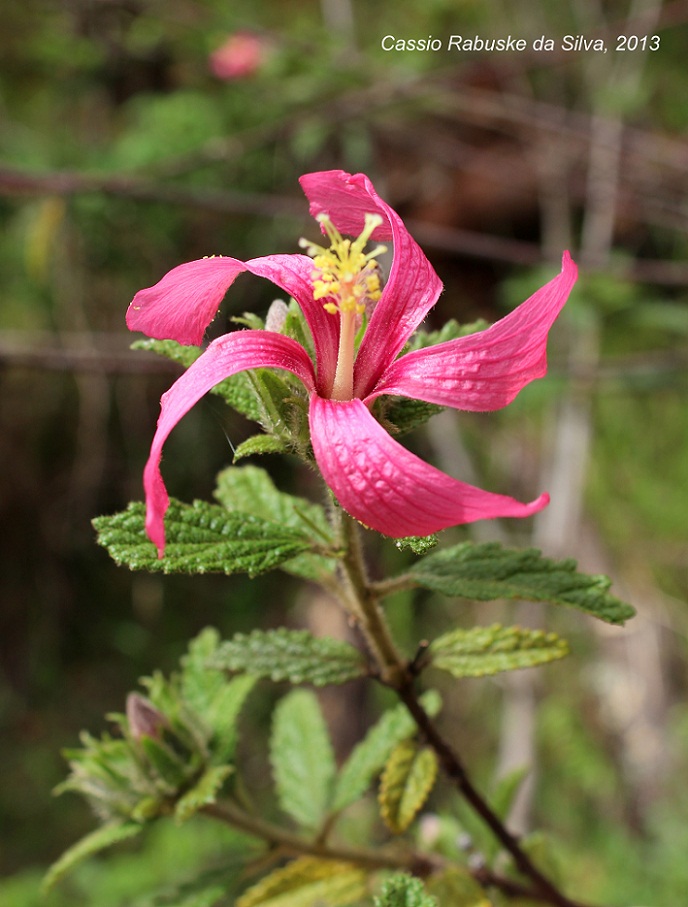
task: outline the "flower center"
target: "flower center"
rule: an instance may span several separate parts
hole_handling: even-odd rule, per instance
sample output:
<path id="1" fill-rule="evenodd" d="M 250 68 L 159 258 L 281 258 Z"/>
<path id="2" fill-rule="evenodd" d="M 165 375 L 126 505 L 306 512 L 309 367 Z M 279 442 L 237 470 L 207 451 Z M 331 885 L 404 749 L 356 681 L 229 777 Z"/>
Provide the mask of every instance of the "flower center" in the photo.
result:
<path id="1" fill-rule="evenodd" d="M 378 265 L 374 259 L 386 251 L 386 247 L 378 245 L 371 251 L 365 254 L 364 249 L 375 229 L 383 222 L 379 215 L 366 214 L 363 232 L 354 240 L 343 238 L 326 214 L 317 216 L 330 242 L 329 249 L 304 239 L 299 243 L 313 259 L 314 269 L 311 275 L 315 300 L 326 299 L 323 306 L 328 313 L 340 316 L 340 333 L 337 366 L 331 396 L 334 400 L 350 400 L 353 396 L 353 367 L 355 355 L 355 338 L 360 318 L 365 312 L 367 303 L 377 301 L 382 294 Z"/>

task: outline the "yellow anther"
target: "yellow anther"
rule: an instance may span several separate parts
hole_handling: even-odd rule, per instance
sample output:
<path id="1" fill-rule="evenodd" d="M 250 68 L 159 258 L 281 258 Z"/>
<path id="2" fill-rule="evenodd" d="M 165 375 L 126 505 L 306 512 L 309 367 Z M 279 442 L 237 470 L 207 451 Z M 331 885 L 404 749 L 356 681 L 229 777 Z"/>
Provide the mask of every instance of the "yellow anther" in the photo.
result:
<path id="1" fill-rule="evenodd" d="M 386 251 L 385 246 L 378 246 L 368 253 L 363 251 L 375 229 L 383 222 L 379 215 L 367 214 L 363 231 L 355 240 L 343 238 L 326 214 L 321 214 L 317 218 L 330 242 L 329 249 L 304 239 L 299 243 L 313 259 L 314 269 L 311 275 L 315 299 L 329 299 L 323 306 L 330 313 L 349 313 L 362 314 L 365 310 L 367 301 L 376 302 L 382 295 L 377 263 L 374 259 Z"/>

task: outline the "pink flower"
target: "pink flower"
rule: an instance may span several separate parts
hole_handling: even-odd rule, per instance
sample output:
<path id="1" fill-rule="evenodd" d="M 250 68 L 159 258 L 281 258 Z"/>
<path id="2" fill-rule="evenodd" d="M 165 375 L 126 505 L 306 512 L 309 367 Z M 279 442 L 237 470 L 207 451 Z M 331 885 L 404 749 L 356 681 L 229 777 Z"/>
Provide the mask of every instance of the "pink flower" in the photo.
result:
<path id="1" fill-rule="evenodd" d="M 331 243 L 327 250 L 305 242 L 313 258 L 298 254 L 276 254 L 243 262 L 229 257 L 208 258 L 183 264 L 166 274 L 157 285 L 137 292 L 127 314 L 128 327 L 159 339 L 170 338 L 186 344 L 199 344 L 229 285 L 244 271 L 270 279 L 298 302 L 313 335 L 315 363 L 300 343 L 278 333 L 262 330 L 241 330 L 218 337 L 162 398 L 160 416 L 144 475 L 147 510 L 146 530 L 162 556 L 164 548 L 164 516 L 169 501 L 159 468 L 164 442 L 175 425 L 204 394 L 225 378 L 247 369 L 270 368 L 288 370 L 304 384 L 309 396 L 310 435 L 317 465 L 342 507 L 363 524 L 392 537 L 429 534 L 451 526 L 487 518 L 528 516 L 547 506 L 547 493 L 527 504 L 462 483 L 421 460 L 394 440 L 370 412 L 370 405 L 380 395 L 399 395 L 468 411 L 492 411 L 508 405 L 527 383 L 546 374 L 546 344 L 548 332 L 570 293 L 578 272 L 568 253 L 563 254 L 562 272 L 504 318 L 486 330 L 400 356 L 401 351 L 440 294 L 441 281 L 395 211 L 379 197 L 367 176 L 331 171 L 304 175 L 300 181 L 311 207 Z M 362 251 L 368 239 L 393 242 L 394 257 L 387 283 L 381 291 L 375 258 L 382 250 Z M 364 311 L 373 310 L 357 351 L 353 339 Z M 359 238 L 343 241 L 341 233 Z"/>
<path id="2" fill-rule="evenodd" d="M 219 79 L 230 81 L 247 78 L 255 74 L 260 68 L 265 60 L 267 51 L 267 41 L 260 36 L 246 31 L 238 31 L 232 35 L 218 48 L 210 55 L 209 62 L 212 73 Z"/>

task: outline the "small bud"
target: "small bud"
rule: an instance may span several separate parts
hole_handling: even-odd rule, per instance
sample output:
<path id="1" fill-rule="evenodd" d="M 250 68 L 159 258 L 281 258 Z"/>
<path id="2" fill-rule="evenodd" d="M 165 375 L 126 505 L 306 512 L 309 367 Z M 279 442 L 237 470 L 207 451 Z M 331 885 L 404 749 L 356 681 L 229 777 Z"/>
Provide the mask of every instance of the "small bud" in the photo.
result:
<path id="1" fill-rule="evenodd" d="M 268 310 L 265 323 L 265 330 L 280 333 L 285 324 L 288 312 L 288 306 L 282 299 L 276 299 L 271 304 Z"/>
<path id="2" fill-rule="evenodd" d="M 144 736 L 160 740 L 162 730 L 169 725 L 164 715 L 155 708 L 149 700 L 137 693 L 131 693 L 127 696 L 126 705 L 126 715 L 131 735 L 136 742 Z"/>

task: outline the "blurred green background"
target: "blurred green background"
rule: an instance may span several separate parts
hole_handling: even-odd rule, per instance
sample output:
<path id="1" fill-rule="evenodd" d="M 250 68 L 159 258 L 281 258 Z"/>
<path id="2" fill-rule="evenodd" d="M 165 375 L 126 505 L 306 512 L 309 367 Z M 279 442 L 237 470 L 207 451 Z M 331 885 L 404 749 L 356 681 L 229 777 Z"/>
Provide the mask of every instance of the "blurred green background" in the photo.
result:
<path id="1" fill-rule="evenodd" d="M 189 636 L 210 622 L 226 633 L 257 626 L 319 621 L 318 603 L 274 575 L 261 579 L 148 577 L 119 570 L 95 544 L 90 519 L 141 497 L 140 478 L 162 393 L 177 373 L 169 363 L 131 351 L 123 315 L 133 294 L 182 261 L 220 252 L 239 258 L 296 250 L 299 236 L 317 236 L 296 180 L 305 171 L 334 168 L 367 172 L 422 245 L 447 288 L 429 321 L 496 319 L 556 272 L 562 250 L 570 247 L 582 277 L 551 338 L 550 378 L 528 388 L 506 412 L 485 416 L 439 416 L 414 444 L 446 471 L 529 500 L 546 487 L 554 503 L 532 526 L 476 526 L 475 538 L 501 537 L 579 559 L 585 570 L 607 573 L 640 614 L 627 629 L 601 632 L 573 616 L 517 612 L 517 620 L 545 620 L 572 640 L 573 658 L 535 681 L 466 685 L 452 694 L 451 710 L 484 777 L 531 759 L 537 767 L 535 790 L 513 819 L 516 826 L 543 825 L 556 836 L 582 897 L 676 907 L 688 892 L 688 734 L 686 629 L 688 624 L 688 167 L 688 2 L 427 2 L 153 0 L 26 0 L 4 5 L 0 44 L 0 567 L 0 904 L 34 905 L 40 871 L 93 823 L 80 801 L 50 796 L 66 770 L 59 749 L 75 744 L 80 727 L 98 731 L 142 673 L 173 667 Z M 183 421 L 166 448 L 166 479 L 178 498 L 204 497 L 250 427 L 209 397 Z M 129 904 L 151 874 L 140 853 L 124 850 L 112 864 L 85 866 L 71 894 L 53 892 L 45 904 Z M 216 852 L 224 843 L 214 830 L 195 831 L 175 846 L 173 828 L 148 841 L 163 880 L 184 854 Z M 257 279 L 240 277 L 209 333 L 221 333 L 235 313 L 267 310 L 274 289 Z M 446 51 L 450 35 L 525 38 L 524 52 Z M 393 620 L 409 646 L 427 631 L 426 604 L 399 603 Z M 264 460 L 282 487 L 307 491 L 311 479 L 280 459 Z M 441 51 L 382 50 L 383 36 L 441 39 Z M 561 50 L 564 35 L 603 39 L 609 52 Z M 445 605 L 441 620 L 489 621 L 495 614 Z M 619 35 L 638 37 L 636 50 L 616 50 Z M 531 48 L 542 36 L 554 39 L 552 51 Z"/>

